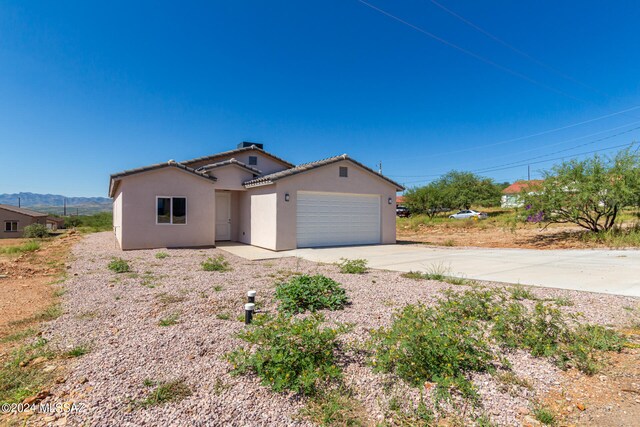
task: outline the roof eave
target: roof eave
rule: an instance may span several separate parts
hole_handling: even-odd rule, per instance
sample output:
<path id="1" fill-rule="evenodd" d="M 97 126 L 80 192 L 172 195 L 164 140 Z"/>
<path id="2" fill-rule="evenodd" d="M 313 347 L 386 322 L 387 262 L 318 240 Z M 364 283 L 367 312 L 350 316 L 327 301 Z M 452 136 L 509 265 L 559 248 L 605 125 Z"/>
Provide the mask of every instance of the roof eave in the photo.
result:
<path id="1" fill-rule="evenodd" d="M 213 182 L 217 181 L 216 177 L 197 172 L 193 169 L 176 162 L 167 162 L 169 163 L 153 165 L 147 168 L 142 168 L 134 169 L 129 172 L 126 171 L 111 175 L 110 178 L 109 197 L 113 198 L 116 189 L 117 183 L 121 181 L 123 178 L 131 176 L 154 171 L 167 168 L 174 168 L 182 171 L 194 176 L 203 178 Z"/>

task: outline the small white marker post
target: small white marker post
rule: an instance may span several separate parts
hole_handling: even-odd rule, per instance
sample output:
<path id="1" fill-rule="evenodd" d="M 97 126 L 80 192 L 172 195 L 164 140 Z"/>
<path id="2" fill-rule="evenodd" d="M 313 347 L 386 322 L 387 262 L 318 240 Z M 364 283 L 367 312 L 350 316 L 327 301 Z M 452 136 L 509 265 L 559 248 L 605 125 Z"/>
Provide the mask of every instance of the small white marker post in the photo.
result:
<path id="1" fill-rule="evenodd" d="M 255 304 L 253 303 L 248 303 L 244 305 L 245 309 L 245 324 L 248 325 L 252 323 L 253 314 L 255 306 Z"/>
<path id="2" fill-rule="evenodd" d="M 256 292 L 255 290 L 251 290 L 247 292 L 247 302 L 255 304 L 255 300 Z"/>

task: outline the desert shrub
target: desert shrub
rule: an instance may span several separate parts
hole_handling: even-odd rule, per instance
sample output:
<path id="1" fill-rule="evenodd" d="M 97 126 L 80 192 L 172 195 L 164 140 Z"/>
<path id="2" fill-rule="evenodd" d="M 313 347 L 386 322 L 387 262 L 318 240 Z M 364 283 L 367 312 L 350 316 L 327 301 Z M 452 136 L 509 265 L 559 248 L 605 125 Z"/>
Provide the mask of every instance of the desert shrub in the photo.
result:
<path id="1" fill-rule="evenodd" d="M 443 291 L 445 298 L 439 301 L 439 305 L 441 309 L 446 311 L 453 315 L 468 318 L 483 320 L 491 320 L 501 311 L 501 305 L 496 302 L 498 297 L 503 301 L 503 296 L 501 292 L 483 288 L 475 288 L 458 293 L 448 290 Z"/>
<path id="2" fill-rule="evenodd" d="M 537 299 L 533 293 L 529 290 L 521 286 L 514 286 L 509 289 L 512 299 L 519 300 L 533 300 Z"/>
<path id="3" fill-rule="evenodd" d="M 440 396 L 446 397 L 453 386 L 467 396 L 475 395 L 474 387 L 467 377 L 468 373 L 492 370 L 493 357 L 488 343 L 483 337 L 483 325 L 475 319 L 464 317 L 437 308 L 430 308 L 423 305 L 408 305 L 393 315 L 392 325 L 374 331 L 369 342 L 369 348 L 373 355 L 372 364 L 377 371 L 392 372 L 415 386 L 421 386 L 426 380 L 437 383 Z"/>
<path id="4" fill-rule="evenodd" d="M 591 375 L 599 371 L 602 366 L 601 354 L 606 351 L 620 351 L 626 341 L 624 337 L 615 331 L 598 325 L 583 324 L 574 328 L 569 328 L 568 319 L 556 308 L 538 302 L 531 313 L 521 303 L 511 302 L 496 319 L 492 329 L 492 335 L 498 343 L 506 347 L 527 349 L 535 356 L 542 356 L 551 357 L 562 368 L 574 367 L 587 374 Z"/>
<path id="5" fill-rule="evenodd" d="M 175 313 L 173 313 L 166 317 L 161 319 L 160 320 L 158 324 L 160 326 L 166 327 L 168 326 L 172 326 L 177 324 L 179 319 L 179 314 Z"/>
<path id="6" fill-rule="evenodd" d="M 227 355 L 227 359 L 233 364 L 235 375 L 251 371 L 261 378 L 262 384 L 270 386 L 275 391 L 289 390 L 307 395 L 317 393 L 320 383 L 339 379 L 342 374 L 334 353 L 338 346 L 337 337 L 348 329 L 344 324 L 334 328 L 320 327 L 324 319 L 319 313 L 303 319 L 297 319 L 281 313 L 277 317 L 267 316 L 256 318 L 253 326 L 238 334 L 239 338 L 251 344 L 254 349 L 238 349 Z"/>
<path id="7" fill-rule="evenodd" d="M 341 258 L 341 260 L 338 264 L 342 273 L 349 274 L 363 274 L 367 272 L 367 265 L 368 261 L 364 259 L 354 259 L 350 260 L 350 259 Z"/>
<path id="8" fill-rule="evenodd" d="M 214 258 L 209 258 L 205 261 L 201 263 L 201 265 L 204 271 L 213 271 L 224 272 L 232 270 L 227 260 L 221 255 Z"/>
<path id="9" fill-rule="evenodd" d="M 558 347 L 561 342 L 566 342 L 570 337 L 570 331 L 562 312 L 558 309 L 540 302 L 536 304 L 532 313 L 523 305 L 517 302 L 511 302 L 494 320 L 492 335 L 502 345 L 512 348 L 524 348 L 530 350 L 534 356 L 551 356 L 557 353 Z"/>
<path id="10" fill-rule="evenodd" d="M 308 310 L 313 311 L 324 309 L 336 310 L 341 309 L 349 302 L 345 289 L 338 283 L 331 279 L 321 275 L 309 276 L 307 275 L 293 276 L 288 282 L 280 284 L 276 287 L 275 298 L 280 301 L 279 310 L 289 313 L 301 313 Z"/>
<path id="11" fill-rule="evenodd" d="M 159 384 L 156 389 L 152 391 L 150 395 L 145 399 L 143 401 L 139 402 L 141 406 L 154 406 L 169 402 L 173 402 L 181 400 L 191 395 L 192 393 L 190 389 L 183 379 L 179 379 Z M 155 382 L 147 378 L 143 384 L 148 387 L 154 386 Z"/>
<path id="12" fill-rule="evenodd" d="M 123 273 L 128 272 L 130 271 L 130 267 L 127 261 L 121 258 L 115 258 L 110 261 L 108 265 L 108 269 L 116 273 Z"/>
<path id="13" fill-rule="evenodd" d="M 559 364 L 562 368 L 570 367 L 574 367 L 587 374 L 592 375 L 596 373 L 602 368 L 603 362 L 600 356 L 602 352 L 609 351 L 613 351 L 620 352 L 627 340 L 614 330 L 598 325 L 581 325 L 572 332 L 571 339 L 564 345 L 558 358 Z"/>
<path id="14" fill-rule="evenodd" d="M 81 215 L 65 217 L 65 228 L 78 228 L 83 232 L 94 232 L 109 231 L 113 229 L 113 216 L 111 212 L 101 212 L 90 215 Z"/>
<path id="15" fill-rule="evenodd" d="M 65 356 L 71 358 L 79 357 L 84 355 L 88 353 L 89 352 L 89 348 L 85 346 L 81 345 L 73 348 L 65 353 Z"/>
<path id="16" fill-rule="evenodd" d="M 556 423 L 555 417 L 551 411 L 547 408 L 543 407 L 538 407 L 533 410 L 534 417 L 542 424 L 545 425 L 552 425 Z"/>
<path id="17" fill-rule="evenodd" d="M 49 236 L 49 232 L 44 224 L 32 224 L 31 225 L 25 226 L 23 230 L 23 237 L 28 238 L 44 238 Z"/>
<path id="18" fill-rule="evenodd" d="M 169 254 L 165 252 L 159 252 L 155 254 L 155 258 L 158 259 L 164 259 L 170 256 L 169 255 Z"/>
<path id="19" fill-rule="evenodd" d="M 417 271 L 410 271 L 401 275 L 402 277 L 411 279 L 416 280 L 434 280 L 444 282 L 455 285 L 460 286 L 469 285 L 473 285 L 476 283 L 474 281 L 459 277 L 450 276 L 441 271 L 439 272 L 429 272 L 425 273 Z"/>

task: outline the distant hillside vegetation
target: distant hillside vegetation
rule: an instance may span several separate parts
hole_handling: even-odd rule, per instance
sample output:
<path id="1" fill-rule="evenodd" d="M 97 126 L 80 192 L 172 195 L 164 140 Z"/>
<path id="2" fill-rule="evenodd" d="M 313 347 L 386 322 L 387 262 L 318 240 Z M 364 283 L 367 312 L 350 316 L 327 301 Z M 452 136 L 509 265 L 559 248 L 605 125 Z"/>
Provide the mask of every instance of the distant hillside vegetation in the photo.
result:
<path id="1" fill-rule="evenodd" d="M 67 214 L 77 214 L 84 215 L 111 211 L 112 207 L 112 203 L 111 199 L 103 197 L 67 197 L 62 195 L 44 194 L 25 192 L 10 194 L 0 194 L 0 204 L 5 204 L 17 206 L 19 197 L 21 207 L 47 213 L 62 214 L 64 210 L 64 200 L 66 197 L 67 205 Z"/>

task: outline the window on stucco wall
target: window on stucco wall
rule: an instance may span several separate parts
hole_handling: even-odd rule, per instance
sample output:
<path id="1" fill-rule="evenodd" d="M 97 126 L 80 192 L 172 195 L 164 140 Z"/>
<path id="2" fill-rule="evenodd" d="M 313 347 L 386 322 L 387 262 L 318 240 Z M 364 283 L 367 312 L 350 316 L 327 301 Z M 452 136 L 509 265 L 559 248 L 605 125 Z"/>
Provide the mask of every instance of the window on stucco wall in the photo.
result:
<path id="1" fill-rule="evenodd" d="M 174 224 L 179 225 L 187 223 L 187 202 L 185 197 L 172 197 L 158 196 L 156 199 L 156 224 Z"/>

